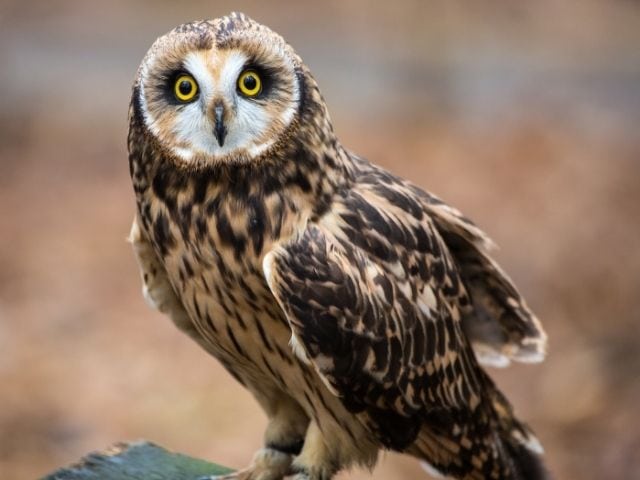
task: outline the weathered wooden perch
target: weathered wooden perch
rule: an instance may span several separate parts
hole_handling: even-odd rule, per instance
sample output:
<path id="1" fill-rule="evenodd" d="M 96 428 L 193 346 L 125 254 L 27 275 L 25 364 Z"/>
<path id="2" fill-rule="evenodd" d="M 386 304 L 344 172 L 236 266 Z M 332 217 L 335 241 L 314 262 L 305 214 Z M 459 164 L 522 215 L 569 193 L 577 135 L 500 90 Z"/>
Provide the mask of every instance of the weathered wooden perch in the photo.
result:
<path id="1" fill-rule="evenodd" d="M 228 473 L 233 470 L 209 462 L 184 455 L 170 452 L 154 444 L 144 441 L 117 444 L 101 452 L 91 453 L 72 466 L 58 470 L 43 478 L 42 480 L 195 480 L 206 475 L 215 475 Z"/>

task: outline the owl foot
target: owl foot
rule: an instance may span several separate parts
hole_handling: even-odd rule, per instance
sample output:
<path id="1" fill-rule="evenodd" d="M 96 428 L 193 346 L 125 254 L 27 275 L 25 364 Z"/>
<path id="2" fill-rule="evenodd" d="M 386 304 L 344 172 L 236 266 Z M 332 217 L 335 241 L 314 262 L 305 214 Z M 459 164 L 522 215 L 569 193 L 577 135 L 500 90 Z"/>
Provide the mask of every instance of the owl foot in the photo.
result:
<path id="1" fill-rule="evenodd" d="M 293 475 L 287 478 L 291 480 L 331 480 L 333 476 L 332 470 L 320 467 L 321 468 L 317 468 L 309 469 L 294 464 L 291 468 L 289 475 Z"/>
<path id="2" fill-rule="evenodd" d="M 283 480 L 285 476 L 289 474 L 292 459 L 292 455 L 270 448 L 264 448 L 255 453 L 251 466 L 247 468 L 228 474 L 202 477 L 197 480 Z"/>

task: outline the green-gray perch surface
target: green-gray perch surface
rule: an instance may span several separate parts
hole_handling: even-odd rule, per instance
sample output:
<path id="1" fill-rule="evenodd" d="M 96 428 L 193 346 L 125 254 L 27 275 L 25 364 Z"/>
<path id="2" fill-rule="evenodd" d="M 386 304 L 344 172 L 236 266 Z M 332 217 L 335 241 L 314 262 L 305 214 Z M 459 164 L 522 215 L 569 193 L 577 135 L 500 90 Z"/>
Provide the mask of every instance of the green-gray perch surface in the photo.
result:
<path id="1" fill-rule="evenodd" d="M 228 473 L 233 470 L 209 462 L 184 455 L 170 452 L 154 444 L 144 441 L 117 444 L 101 452 L 91 453 L 72 466 L 58 470 L 41 479 L 44 480 L 166 480 L 194 480 L 202 476 Z"/>

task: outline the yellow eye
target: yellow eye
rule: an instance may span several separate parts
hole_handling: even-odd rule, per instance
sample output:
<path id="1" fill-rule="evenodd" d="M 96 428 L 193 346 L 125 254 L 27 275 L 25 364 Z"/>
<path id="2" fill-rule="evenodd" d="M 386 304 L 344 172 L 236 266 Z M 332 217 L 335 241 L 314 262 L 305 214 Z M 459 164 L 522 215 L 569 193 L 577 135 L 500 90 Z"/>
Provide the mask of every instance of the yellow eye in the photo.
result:
<path id="1" fill-rule="evenodd" d="M 250 97 L 254 97 L 261 93 L 262 87 L 262 83 L 260 77 L 256 71 L 250 70 L 245 70 L 240 76 L 238 80 L 238 88 L 241 93 L 245 96 Z"/>
<path id="2" fill-rule="evenodd" d="M 176 80 L 174 86 L 174 92 L 175 96 L 179 101 L 183 102 L 187 102 L 192 100 L 196 95 L 198 91 L 198 87 L 195 80 L 192 76 L 185 74 L 181 74 Z"/>

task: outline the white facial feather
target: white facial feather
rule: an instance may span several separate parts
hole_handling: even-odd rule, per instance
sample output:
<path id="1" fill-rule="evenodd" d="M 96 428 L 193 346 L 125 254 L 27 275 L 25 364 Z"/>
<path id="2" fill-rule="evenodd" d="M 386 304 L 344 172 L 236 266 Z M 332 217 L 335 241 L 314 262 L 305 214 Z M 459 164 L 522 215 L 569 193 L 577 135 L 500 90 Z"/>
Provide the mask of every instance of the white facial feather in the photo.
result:
<path id="1" fill-rule="evenodd" d="M 218 158 L 243 149 L 250 156 L 257 156 L 273 145 L 275 139 L 263 140 L 272 120 L 270 111 L 262 104 L 238 94 L 237 89 L 237 81 L 248 60 L 247 56 L 241 52 L 231 52 L 227 55 L 211 58 L 215 53 L 204 51 L 195 51 L 186 55 L 183 63 L 186 71 L 194 77 L 198 85 L 199 95 L 196 101 L 180 106 L 174 119 L 172 129 L 173 138 L 171 142 L 165 142 L 171 149 L 174 154 L 187 163 L 198 156 Z M 214 134 L 215 125 L 211 115 L 212 103 L 221 100 L 225 107 L 232 110 L 225 115 L 227 134 L 221 147 Z M 281 114 L 280 123 L 286 127 L 294 118 L 299 98 L 298 82 L 294 82 L 292 104 Z M 147 124 L 154 135 L 161 136 L 161 130 L 149 110 L 144 93 L 144 85 L 141 85 L 142 100 L 142 108 Z M 287 59 L 286 63 L 293 75 L 294 67 Z M 146 66 L 142 72 L 143 79 L 149 69 Z"/>
<path id="2" fill-rule="evenodd" d="M 146 95 L 144 82 L 140 82 L 139 88 L 140 96 L 139 101 L 140 99 L 141 108 L 145 123 L 155 137 L 159 136 L 160 131 L 152 115 L 150 114 Z M 148 63 L 144 63 L 141 69 L 140 74 L 141 78 L 145 78 L 148 77 L 149 67 Z"/>

